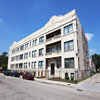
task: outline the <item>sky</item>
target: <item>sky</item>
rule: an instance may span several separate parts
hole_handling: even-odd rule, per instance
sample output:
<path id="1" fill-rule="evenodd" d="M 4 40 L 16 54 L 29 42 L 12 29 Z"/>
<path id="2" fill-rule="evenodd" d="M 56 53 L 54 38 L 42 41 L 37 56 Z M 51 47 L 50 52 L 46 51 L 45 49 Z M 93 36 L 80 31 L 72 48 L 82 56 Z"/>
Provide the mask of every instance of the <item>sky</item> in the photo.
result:
<path id="1" fill-rule="evenodd" d="M 0 0 L 0 53 L 1 55 L 3 51 L 9 52 L 9 48 L 12 44 L 15 41 L 19 41 L 24 38 L 41 28 L 47 23 L 52 16 L 57 15 L 55 16 L 62 15 L 63 15 L 69 12 L 74 9 L 76 9 L 77 13 L 83 28 L 86 35 L 88 39 L 89 49 L 89 54 L 91 55 L 95 53 L 100 54 L 100 0 Z"/>

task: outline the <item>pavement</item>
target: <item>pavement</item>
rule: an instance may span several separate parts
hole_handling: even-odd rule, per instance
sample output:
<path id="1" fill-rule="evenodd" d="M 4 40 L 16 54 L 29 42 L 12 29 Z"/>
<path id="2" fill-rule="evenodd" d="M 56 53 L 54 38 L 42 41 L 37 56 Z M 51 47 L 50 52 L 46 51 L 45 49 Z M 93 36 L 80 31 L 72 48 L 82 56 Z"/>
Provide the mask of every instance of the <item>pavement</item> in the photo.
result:
<path id="1" fill-rule="evenodd" d="M 36 80 L 37 81 L 34 81 L 24 80 L 20 78 L 10 77 L 5 76 L 0 74 L 0 100 L 74 100 L 72 99 L 77 100 L 100 100 L 100 93 L 98 92 L 87 91 L 85 90 L 79 91 L 78 89 L 74 88 L 74 85 L 73 87 L 69 87 L 64 85 L 63 87 L 63 85 L 51 84 L 45 84 Z"/>
<path id="2" fill-rule="evenodd" d="M 90 78 L 87 78 L 89 79 L 83 81 L 78 84 L 74 85 L 75 88 L 88 91 L 99 92 L 100 94 L 100 73 L 96 74 L 92 77 Z"/>
<path id="3" fill-rule="evenodd" d="M 74 85 L 75 84 L 64 82 L 55 81 L 44 79 L 46 78 L 42 79 L 35 78 L 35 81 L 47 84 L 51 84 L 55 85 L 66 86 L 73 87 Z"/>

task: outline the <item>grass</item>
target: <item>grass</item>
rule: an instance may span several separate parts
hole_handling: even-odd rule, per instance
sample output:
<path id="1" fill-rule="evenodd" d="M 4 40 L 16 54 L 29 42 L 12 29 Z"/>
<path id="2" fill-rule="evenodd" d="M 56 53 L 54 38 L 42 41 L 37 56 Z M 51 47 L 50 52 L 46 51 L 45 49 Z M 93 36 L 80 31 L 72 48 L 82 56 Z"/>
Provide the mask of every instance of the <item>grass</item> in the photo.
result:
<path id="1" fill-rule="evenodd" d="M 93 75 L 90 75 L 87 77 L 77 81 L 68 80 L 59 78 L 50 78 L 47 80 L 57 81 L 62 82 L 66 82 L 70 83 L 77 84 L 93 76 L 95 74 L 91 74 Z"/>

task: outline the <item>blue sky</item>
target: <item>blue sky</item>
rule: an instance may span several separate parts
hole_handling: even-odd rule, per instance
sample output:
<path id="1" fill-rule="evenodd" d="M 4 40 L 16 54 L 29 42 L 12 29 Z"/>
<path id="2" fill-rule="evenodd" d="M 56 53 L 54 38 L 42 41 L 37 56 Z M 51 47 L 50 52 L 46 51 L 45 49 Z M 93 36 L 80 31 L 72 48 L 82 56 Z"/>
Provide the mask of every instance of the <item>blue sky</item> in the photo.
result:
<path id="1" fill-rule="evenodd" d="M 76 9 L 78 15 L 85 33 L 87 34 L 89 41 L 89 50 L 90 54 L 96 53 L 100 54 L 100 15 L 100 0 L 0 0 L 0 54 L 4 51 L 9 51 L 9 46 L 11 46 L 13 42 L 14 41 L 18 41 L 22 39 L 39 29 L 44 26 L 53 15 L 63 15 L 74 9 Z"/>

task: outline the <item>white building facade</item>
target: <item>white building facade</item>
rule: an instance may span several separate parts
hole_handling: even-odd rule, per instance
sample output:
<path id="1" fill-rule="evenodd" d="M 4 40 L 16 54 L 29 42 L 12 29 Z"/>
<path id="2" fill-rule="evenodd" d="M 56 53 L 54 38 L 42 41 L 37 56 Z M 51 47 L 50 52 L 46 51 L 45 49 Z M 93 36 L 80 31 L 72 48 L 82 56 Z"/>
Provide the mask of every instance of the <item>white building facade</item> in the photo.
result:
<path id="1" fill-rule="evenodd" d="M 39 30 L 30 35 L 18 42 L 14 42 L 12 46 L 9 48 L 9 52 L 8 69 L 13 71 L 26 72 L 32 72 L 35 76 L 36 77 L 44 77 L 48 78 L 55 77 L 65 78 L 65 76 L 68 76 L 69 78 L 74 77 L 74 81 L 75 80 L 81 79 L 85 77 L 89 74 L 89 67 L 88 48 L 88 44 L 87 39 L 84 33 L 77 15 L 75 10 L 72 10 L 72 11 L 63 16 L 53 16 L 45 26 Z"/>

